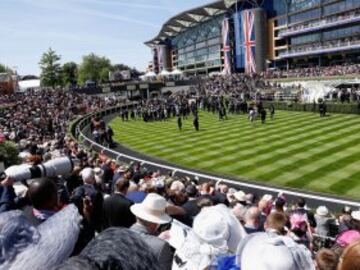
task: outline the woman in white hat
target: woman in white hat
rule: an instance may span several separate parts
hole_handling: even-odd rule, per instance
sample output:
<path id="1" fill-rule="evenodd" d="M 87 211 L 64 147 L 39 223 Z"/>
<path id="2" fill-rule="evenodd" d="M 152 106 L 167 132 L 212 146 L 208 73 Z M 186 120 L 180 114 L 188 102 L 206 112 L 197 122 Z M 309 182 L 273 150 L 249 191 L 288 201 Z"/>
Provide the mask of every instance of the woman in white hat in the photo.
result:
<path id="1" fill-rule="evenodd" d="M 206 269 L 214 263 L 219 256 L 234 256 L 238 245 L 241 239 L 245 237 L 246 233 L 241 224 L 229 209 L 224 205 L 220 205 L 203 208 L 199 214 L 195 217 L 193 225 L 193 230 L 189 232 L 182 246 L 176 251 L 172 269 L 175 270 L 202 270 Z"/>
<path id="2" fill-rule="evenodd" d="M 146 242 L 154 254 L 158 259 L 162 270 L 166 270 L 171 269 L 172 262 L 173 258 L 173 253 L 171 249 L 169 244 L 163 240 L 157 237 L 158 227 L 159 229 L 160 225 L 166 224 L 171 222 L 171 217 L 166 214 L 166 209 L 167 203 L 165 199 L 159 195 L 154 193 L 149 193 L 146 197 L 142 203 L 132 205 L 130 209 L 132 213 L 136 216 L 137 221 L 130 229 L 140 234 L 145 242 Z"/>
<path id="3" fill-rule="evenodd" d="M 335 218 L 329 215 L 329 211 L 327 207 L 325 206 L 319 206 L 316 211 L 315 217 L 316 223 L 317 225 L 315 229 L 315 233 L 322 236 L 329 236 L 330 234 L 331 227 L 335 225 Z"/>

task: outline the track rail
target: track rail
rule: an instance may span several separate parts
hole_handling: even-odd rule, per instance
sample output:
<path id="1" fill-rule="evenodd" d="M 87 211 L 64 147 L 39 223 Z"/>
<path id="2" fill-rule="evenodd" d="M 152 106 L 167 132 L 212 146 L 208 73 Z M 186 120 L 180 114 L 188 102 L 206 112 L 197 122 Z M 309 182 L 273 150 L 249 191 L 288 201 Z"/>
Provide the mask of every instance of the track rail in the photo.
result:
<path id="1" fill-rule="evenodd" d="M 203 181 L 208 180 L 220 181 L 236 188 L 259 194 L 269 193 L 276 196 L 277 194 L 281 193 L 287 196 L 291 201 L 301 197 L 307 199 L 308 204 L 313 207 L 326 204 L 329 208 L 339 210 L 345 205 L 357 208 L 360 208 L 360 201 L 345 199 L 333 196 L 326 196 L 326 195 L 284 188 L 269 186 L 238 180 L 198 171 L 186 168 L 182 168 L 174 164 L 169 164 L 130 150 L 122 147 L 116 150 L 108 148 L 95 142 L 87 136 L 85 130 L 89 128 L 90 119 L 92 115 L 88 115 L 78 122 L 74 134 L 77 139 L 85 145 L 89 146 L 99 152 L 102 151 L 108 156 L 119 161 L 124 161 L 129 162 L 134 161 L 150 167 L 154 170 L 160 170 L 164 172 L 172 172 L 180 175 L 196 177 Z M 122 107 L 115 107 L 95 114 L 98 116 L 112 118 Z"/>

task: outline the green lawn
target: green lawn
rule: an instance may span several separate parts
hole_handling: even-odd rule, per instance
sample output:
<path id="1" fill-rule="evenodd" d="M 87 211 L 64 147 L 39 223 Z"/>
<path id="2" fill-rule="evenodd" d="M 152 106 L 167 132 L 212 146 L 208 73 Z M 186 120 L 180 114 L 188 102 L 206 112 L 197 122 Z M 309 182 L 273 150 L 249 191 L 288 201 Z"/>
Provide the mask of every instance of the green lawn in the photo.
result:
<path id="1" fill-rule="evenodd" d="M 255 126 L 250 125 L 245 116 L 231 115 L 227 121 L 222 122 L 218 120 L 218 115 L 205 112 L 200 112 L 200 132 L 193 131 L 192 118 L 183 121 L 183 131 L 178 131 L 176 119 L 165 122 L 144 123 L 143 120 L 123 122 L 118 118 L 114 119 L 110 124 L 115 134 L 115 140 L 130 148 L 158 158 L 191 168 L 196 168 L 204 171 L 244 178 L 276 185 L 327 193 L 331 193 L 347 197 L 360 198 L 360 117 L 355 115 L 347 115 L 333 114 L 329 117 L 321 119 L 318 114 L 299 112 L 278 111 L 274 121 L 270 121 L 264 126 L 258 121 Z"/>

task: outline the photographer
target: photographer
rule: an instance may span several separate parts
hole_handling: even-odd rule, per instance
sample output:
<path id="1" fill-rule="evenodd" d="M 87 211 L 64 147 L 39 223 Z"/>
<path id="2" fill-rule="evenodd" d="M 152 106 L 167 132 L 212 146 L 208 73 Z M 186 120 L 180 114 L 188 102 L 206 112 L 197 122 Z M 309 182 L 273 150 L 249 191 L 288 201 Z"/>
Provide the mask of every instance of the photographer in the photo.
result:
<path id="1" fill-rule="evenodd" d="M 7 177 L 2 181 L 0 183 L 0 213 L 15 209 L 15 201 L 16 195 L 13 186 L 13 181 L 11 178 Z"/>

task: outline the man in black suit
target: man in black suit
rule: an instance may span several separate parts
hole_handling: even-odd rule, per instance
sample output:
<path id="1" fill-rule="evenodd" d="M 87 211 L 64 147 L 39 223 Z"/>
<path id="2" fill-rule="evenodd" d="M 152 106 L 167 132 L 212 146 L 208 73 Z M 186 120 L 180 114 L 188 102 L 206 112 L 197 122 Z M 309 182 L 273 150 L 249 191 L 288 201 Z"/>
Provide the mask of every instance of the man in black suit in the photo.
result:
<path id="1" fill-rule="evenodd" d="M 127 192 L 130 184 L 128 180 L 121 178 L 116 182 L 115 187 L 115 193 L 109 197 L 104 200 L 103 208 L 104 220 L 104 229 L 111 227 L 124 227 L 129 228 L 134 224 L 136 220 L 134 215 L 130 212 L 130 207 L 133 203 L 128 199 L 126 197 Z"/>
<path id="2" fill-rule="evenodd" d="M 197 113 L 194 117 L 194 119 L 193 123 L 196 131 L 199 131 L 199 119 Z"/>
<path id="3" fill-rule="evenodd" d="M 182 121 L 181 116 L 178 116 L 177 120 L 178 128 L 181 132 L 182 129 Z"/>

